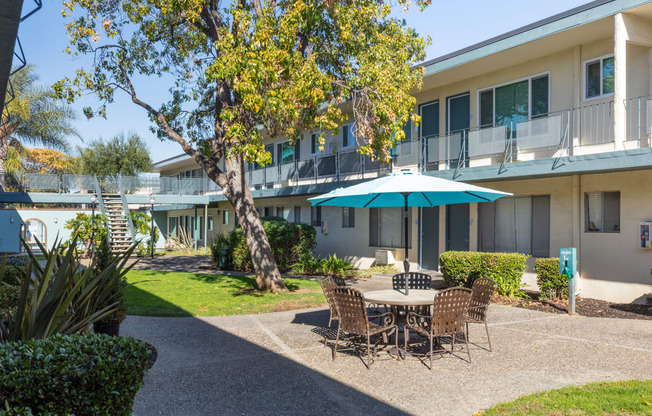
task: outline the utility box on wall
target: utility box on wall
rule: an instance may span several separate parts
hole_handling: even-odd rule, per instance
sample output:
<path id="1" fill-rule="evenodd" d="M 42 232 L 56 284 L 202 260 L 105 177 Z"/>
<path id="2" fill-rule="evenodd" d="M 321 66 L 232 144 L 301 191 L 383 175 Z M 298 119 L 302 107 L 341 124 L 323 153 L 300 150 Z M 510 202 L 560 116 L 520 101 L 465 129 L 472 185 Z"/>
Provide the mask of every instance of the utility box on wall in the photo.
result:
<path id="1" fill-rule="evenodd" d="M 650 242 L 650 236 L 652 229 L 652 222 L 640 222 L 639 241 L 639 247 L 642 248 L 648 248 L 646 249 L 652 248 Z"/>

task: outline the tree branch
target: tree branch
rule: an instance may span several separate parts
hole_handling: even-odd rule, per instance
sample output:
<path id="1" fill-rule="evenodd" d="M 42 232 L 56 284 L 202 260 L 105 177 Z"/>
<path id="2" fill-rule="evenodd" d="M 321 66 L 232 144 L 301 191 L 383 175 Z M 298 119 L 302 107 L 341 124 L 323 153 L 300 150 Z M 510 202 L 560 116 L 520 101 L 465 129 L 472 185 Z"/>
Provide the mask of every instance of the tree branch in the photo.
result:
<path id="1" fill-rule="evenodd" d="M 171 127 L 163 114 L 161 114 L 149 104 L 139 99 L 128 75 L 123 72 L 123 76 L 127 85 L 133 102 L 144 109 L 155 118 L 162 129 L 170 138 L 180 144 L 183 150 L 197 162 L 217 184 L 224 189 L 227 185 L 227 180 L 226 176 L 214 161 L 207 158 L 195 149 L 173 129 Z"/>

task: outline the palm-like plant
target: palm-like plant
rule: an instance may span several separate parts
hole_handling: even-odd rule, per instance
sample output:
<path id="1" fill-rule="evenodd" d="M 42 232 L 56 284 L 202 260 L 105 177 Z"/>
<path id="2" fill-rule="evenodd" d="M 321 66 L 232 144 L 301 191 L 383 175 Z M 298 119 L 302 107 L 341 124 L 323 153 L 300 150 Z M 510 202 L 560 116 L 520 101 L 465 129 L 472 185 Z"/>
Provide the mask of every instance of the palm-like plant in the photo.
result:
<path id="1" fill-rule="evenodd" d="M 28 66 L 12 76 L 11 81 L 15 98 L 5 106 L 10 115 L 10 120 L 0 131 L 0 191 L 5 191 L 5 182 L 4 173 L 10 147 L 15 148 L 20 154 L 25 144 L 47 147 L 64 151 L 68 150 L 67 137 L 73 135 L 80 137 L 72 122 L 76 118 L 72 108 L 56 98 L 52 90 L 37 85 L 38 78 L 32 66 Z"/>

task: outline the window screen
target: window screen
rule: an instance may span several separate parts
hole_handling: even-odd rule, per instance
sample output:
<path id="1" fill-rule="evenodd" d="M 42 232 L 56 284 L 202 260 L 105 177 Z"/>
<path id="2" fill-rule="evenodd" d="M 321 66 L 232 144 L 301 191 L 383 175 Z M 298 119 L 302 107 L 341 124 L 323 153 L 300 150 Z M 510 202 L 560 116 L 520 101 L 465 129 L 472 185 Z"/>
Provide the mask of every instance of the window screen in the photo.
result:
<path id="1" fill-rule="evenodd" d="M 294 222 L 296 223 L 300 223 L 301 221 L 301 207 L 299 206 L 295 206 L 294 209 Z"/>
<path id="2" fill-rule="evenodd" d="M 600 84 L 601 80 L 600 71 L 600 63 L 601 62 L 598 61 L 587 64 L 586 69 L 587 74 L 586 85 L 586 95 L 588 98 L 600 96 Z"/>
<path id="3" fill-rule="evenodd" d="M 591 192 L 585 194 L 585 232 L 620 232 L 620 192 Z"/>
<path id="4" fill-rule="evenodd" d="M 510 197 L 501 198 L 492 203 L 481 203 L 478 207 L 479 212 L 478 225 L 478 239 L 481 251 L 488 252 L 517 252 L 532 255 L 538 257 L 549 257 L 550 243 L 550 196 Z"/>
<path id="5" fill-rule="evenodd" d="M 374 246 L 396 248 L 403 248 L 405 235 L 404 218 L 404 209 L 400 207 L 385 207 L 381 208 L 370 208 L 370 246 Z M 411 245 L 411 230 L 408 230 L 408 236 L 409 248 Z M 411 209 L 408 212 L 408 223 L 411 224 Z"/>
<path id="6" fill-rule="evenodd" d="M 532 114 L 533 118 L 547 115 L 549 111 L 548 105 L 549 97 L 549 79 L 548 75 L 546 75 L 538 78 L 532 79 L 531 85 L 532 95 L 531 99 L 532 107 Z"/>
<path id="7" fill-rule="evenodd" d="M 486 91 L 480 93 L 480 127 L 489 127 L 493 126 L 494 121 L 493 108 L 493 89 Z"/>
<path id="8" fill-rule="evenodd" d="M 345 228 L 351 228 L 355 227 L 355 208 L 351 207 L 343 207 L 342 210 L 342 227 Z"/>
<path id="9" fill-rule="evenodd" d="M 515 129 L 515 124 L 522 121 L 527 120 L 529 114 L 528 89 L 529 89 L 528 80 L 495 88 L 495 125 L 506 125 L 511 129 Z"/>
<path id="10" fill-rule="evenodd" d="M 318 227 L 322 225 L 322 215 L 321 208 L 323 207 L 318 206 L 316 206 L 311 207 L 311 224 L 314 226 Z"/>

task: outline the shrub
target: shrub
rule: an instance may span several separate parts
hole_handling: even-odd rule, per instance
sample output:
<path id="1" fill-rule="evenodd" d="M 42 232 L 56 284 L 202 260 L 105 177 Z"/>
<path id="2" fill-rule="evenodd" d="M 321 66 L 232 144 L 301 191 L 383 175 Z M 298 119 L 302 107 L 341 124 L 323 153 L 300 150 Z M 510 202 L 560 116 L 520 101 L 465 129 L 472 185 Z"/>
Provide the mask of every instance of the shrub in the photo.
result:
<path id="1" fill-rule="evenodd" d="M 441 254 L 439 259 L 440 267 L 440 272 L 442 273 L 444 281 L 450 286 L 470 286 L 469 282 L 474 281 L 479 275 L 481 271 L 481 258 L 483 253 L 462 251 L 448 251 Z"/>
<path id="2" fill-rule="evenodd" d="M 567 298 L 569 289 L 567 276 L 559 273 L 560 267 L 560 258 L 541 258 L 536 260 L 535 270 L 537 274 L 537 283 L 541 292 L 539 296 L 540 299 L 546 299 Z"/>
<path id="3" fill-rule="evenodd" d="M 464 252 L 449 251 L 444 253 L 440 257 L 440 270 L 446 283 L 450 286 L 462 286 L 471 287 L 474 281 L 480 277 L 487 277 L 493 279 L 498 284 L 497 291 L 501 295 L 513 297 L 521 294 L 520 287 L 522 275 L 526 268 L 526 261 L 529 256 L 518 253 L 498 253 Z"/>
<path id="4" fill-rule="evenodd" d="M 21 287 L 19 286 L 10 285 L 0 282 L 0 318 L 1 320 L 3 315 L 17 306 L 19 299 L 21 291 Z"/>
<path id="5" fill-rule="evenodd" d="M 518 253 L 482 253 L 481 268 L 480 276 L 490 278 L 497 283 L 497 292 L 502 295 L 511 297 L 523 295 L 520 289 L 522 276 L 527 267 L 526 261 L 530 256 Z"/>
<path id="6" fill-rule="evenodd" d="M 135 396 L 142 384 L 148 361 L 148 352 L 143 342 L 126 337 L 113 337 L 95 334 L 91 335 L 57 336 L 45 339 L 10 343 L 0 346 L 0 403 L 11 408 L 21 408 L 21 414 L 130 415 Z"/>
<path id="7" fill-rule="evenodd" d="M 29 256 L 25 255 L 18 255 L 14 256 L 8 257 L 7 258 L 6 264 L 9 265 L 15 266 L 19 268 L 23 268 L 27 267 L 30 261 Z"/>
<path id="8" fill-rule="evenodd" d="M 301 254 L 311 251 L 315 246 L 315 237 L 316 233 L 314 227 L 306 224 L 298 223 L 291 223 L 284 219 L 275 217 L 263 217 L 262 223 L 273 252 L 273 256 L 280 271 L 287 271 L 293 264 L 297 263 Z M 235 270 L 249 271 L 253 270 L 251 255 L 245 239 L 244 233 L 240 227 L 236 227 L 228 236 L 228 243 L 233 266 Z"/>

